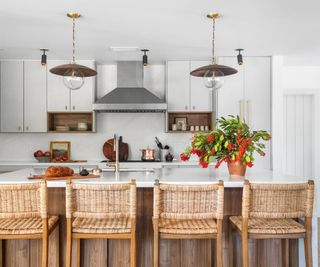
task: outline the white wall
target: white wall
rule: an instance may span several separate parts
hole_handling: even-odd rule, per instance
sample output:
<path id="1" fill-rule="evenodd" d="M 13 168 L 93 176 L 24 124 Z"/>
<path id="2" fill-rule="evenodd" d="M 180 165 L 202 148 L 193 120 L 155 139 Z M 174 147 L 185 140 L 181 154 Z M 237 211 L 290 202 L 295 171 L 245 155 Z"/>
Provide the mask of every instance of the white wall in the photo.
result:
<path id="1" fill-rule="evenodd" d="M 320 66 L 284 66 L 282 56 L 273 57 L 273 76 L 272 99 L 272 109 L 273 161 L 273 168 L 278 171 L 295 175 L 301 175 L 301 168 L 311 168 L 311 170 L 303 171 L 303 175 L 312 174 L 312 177 L 301 177 L 305 179 L 314 179 L 315 183 L 314 219 L 313 222 L 313 266 L 318 266 L 318 244 L 317 235 L 318 229 L 317 219 L 320 213 L 320 205 L 318 204 L 320 200 L 319 190 L 320 180 L 320 168 L 319 159 L 320 143 L 319 139 L 320 129 Z M 310 140 L 301 142 L 301 140 L 297 142 L 292 138 L 304 138 L 303 132 L 311 129 L 300 130 L 296 124 L 303 123 L 300 127 L 310 127 L 306 125 L 312 124 L 313 134 L 308 133 L 306 138 L 313 138 Z M 304 153 L 304 157 L 312 157 L 313 166 L 310 167 L 310 162 L 304 163 L 301 158 L 301 154 L 296 150 L 300 144 L 300 152 L 305 149 L 305 145 L 309 146 L 309 150 Z M 299 266 L 304 266 L 303 243 L 299 241 L 299 254 L 300 262 Z M 306 102 L 312 101 L 312 107 L 304 107 L 304 104 L 300 103 L 303 98 L 307 98 Z M 289 128 L 295 132 L 287 132 L 287 126 L 291 124 L 293 126 Z M 300 117 L 307 114 L 299 114 L 299 112 L 313 113 L 308 116 Z M 287 157 L 290 157 L 289 162 Z M 299 162 L 299 156 L 301 161 Z"/>

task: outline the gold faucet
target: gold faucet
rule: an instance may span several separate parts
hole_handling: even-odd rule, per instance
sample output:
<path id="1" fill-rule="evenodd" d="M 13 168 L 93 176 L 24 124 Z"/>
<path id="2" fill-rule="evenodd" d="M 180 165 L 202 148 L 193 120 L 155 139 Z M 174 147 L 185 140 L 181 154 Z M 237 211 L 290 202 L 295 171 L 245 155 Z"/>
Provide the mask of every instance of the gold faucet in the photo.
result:
<path id="1" fill-rule="evenodd" d="M 114 170 L 116 174 L 119 174 L 120 169 L 119 168 L 119 139 L 117 135 L 118 134 L 114 134 L 114 146 L 115 158 L 115 162 L 113 162 L 107 163 L 107 167 L 114 167 Z"/>

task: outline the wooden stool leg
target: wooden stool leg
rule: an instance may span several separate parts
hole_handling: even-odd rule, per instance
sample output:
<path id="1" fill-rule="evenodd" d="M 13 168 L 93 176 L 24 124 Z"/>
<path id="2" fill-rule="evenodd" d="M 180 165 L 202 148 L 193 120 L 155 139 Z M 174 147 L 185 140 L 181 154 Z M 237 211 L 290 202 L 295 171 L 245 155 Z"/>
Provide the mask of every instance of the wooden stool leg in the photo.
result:
<path id="1" fill-rule="evenodd" d="M 248 219 L 243 218 L 242 236 L 241 238 L 242 242 L 242 262 L 243 262 L 242 266 L 245 267 L 249 267 L 248 254 Z"/>
<path id="2" fill-rule="evenodd" d="M 42 242 L 42 267 L 47 267 L 48 265 L 48 241 L 49 243 L 48 224 L 47 219 L 43 219 L 42 221 L 43 225 Z"/>
<path id="3" fill-rule="evenodd" d="M 229 226 L 228 237 L 228 265 L 229 267 L 233 267 L 234 266 L 233 263 L 233 227 L 229 222 L 228 228 Z"/>
<path id="4" fill-rule="evenodd" d="M 305 257 L 305 259 L 306 267 L 312 267 L 312 219 L 308 217 L 307 216 L 305 220 L 306 234 L 304 241 Z"/>
<path id="5" fill-rule="evenodd" d="M 282 266 L 285 267 L 289 267 L 290 260 L 289 257 L 290 259 L 289 252 L 289 239 L 282 239 L 281 242 L 281 246 L 282 254 L 281 252 L 282 256 L 281 254 L 282 258 L 281 260 L 282 262 Z"/>
<path id="6" fill-rule="evenodd" d="M 156 222 L 158 221 L 154 222 L 154 252 L 153 258 L 154 262 L 154 267 L 158 267 L 159 265 L 159 237 L 158 226 L 158 222 Z"/>
<path id="7" fill-rule="evenodd" d="M 66 249 L 66 267 L 71 267 L 72 248 L 72 239 L 71 218 L 67 218 L 67 232 Z"/>
<path id="8" fill-rule="evenodd" d="M 222 267 L 223 265 L 223 257 L 222 252 L 223 254 L 222 245 L 222 221 L 223 220 L 219 219 L 217 221 L 217 232 L 216 247 L 217 265 L 217 267 Z"/>
<path id="9" fill-rule="evenodd" d="M 4 245 L 4 240 L 0 239 L 0 266 L 3 267 L 4 265 L 4 258 L 3 260 L 4 251 L 3 253 L 4 248 L 3 243 Z"/>
<path id="10" fill-rule="evenodd" d="M 77 267 L 80 267 L 81 265 L 81 252 L 80 254 L 81 245 L 80 243 L 81 239 L 77 238 L 76 240 L 75 238 L 76 244 L 76 253 L 77 263 Z"/>
<path id="11" fill-rule="evenodd" d="M 132 234 L 130 242 L 130 267 L 135 267 L 136 265 L 136 245 L 135 234 Z"/>

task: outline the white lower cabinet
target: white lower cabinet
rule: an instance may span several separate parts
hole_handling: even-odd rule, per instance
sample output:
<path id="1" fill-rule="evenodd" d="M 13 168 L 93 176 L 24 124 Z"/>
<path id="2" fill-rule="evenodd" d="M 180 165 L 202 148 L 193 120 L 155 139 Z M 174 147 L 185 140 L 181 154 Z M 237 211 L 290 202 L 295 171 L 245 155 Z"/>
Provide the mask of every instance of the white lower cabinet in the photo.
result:
<path id="1" fill-rule="evenodd" d="M 46 79 L 47 75 L 46 70 L 47 70 L 46 66 L 42 66 L 39 61 L 25 61 L 24 64 L 24 132 L 47 132 L 47 101 Z"/>
<path id="2" fill-rule="evenodd" d="M 1 100 L 1 132 L 23 132 L 23 68 L 23 61 L 1 61 Z"/>

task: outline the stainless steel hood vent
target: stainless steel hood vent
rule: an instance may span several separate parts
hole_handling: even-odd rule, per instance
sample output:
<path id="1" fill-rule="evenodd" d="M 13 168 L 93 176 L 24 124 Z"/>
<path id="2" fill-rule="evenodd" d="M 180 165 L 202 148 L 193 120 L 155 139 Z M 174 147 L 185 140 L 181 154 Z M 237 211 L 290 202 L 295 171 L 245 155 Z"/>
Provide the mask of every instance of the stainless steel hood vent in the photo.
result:
<path id="1" fill-rule="evenodd" d="M 161 99 L 143 87 L 143 66 L 141 62 L 135 62 L 129 61 L 127 62 L 123 61 L 117 63 L 117 86 L 119 86 L 98 100 L 93 105 L 93 110 L 100 112 L 165 112 L 167 108 L 167 105 L 163 99 Z"/>

